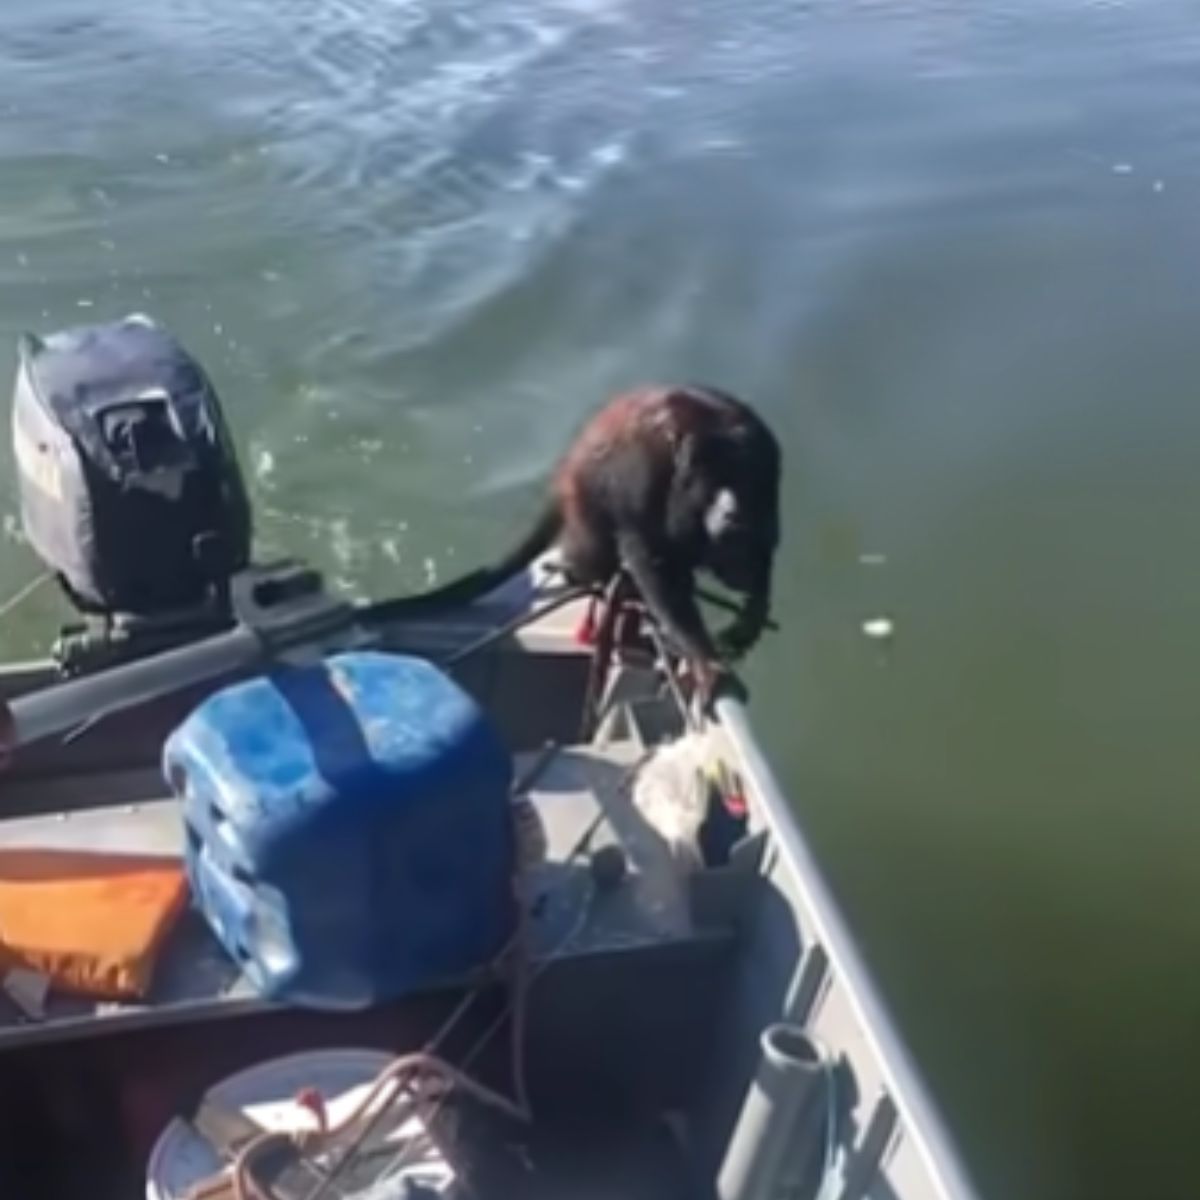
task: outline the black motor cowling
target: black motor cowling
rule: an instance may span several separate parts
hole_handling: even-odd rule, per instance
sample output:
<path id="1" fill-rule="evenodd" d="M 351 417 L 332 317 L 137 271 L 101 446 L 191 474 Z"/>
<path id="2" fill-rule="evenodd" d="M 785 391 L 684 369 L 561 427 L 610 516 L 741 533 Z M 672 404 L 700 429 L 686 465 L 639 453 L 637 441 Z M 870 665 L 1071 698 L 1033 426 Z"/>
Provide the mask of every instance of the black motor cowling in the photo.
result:
<path id="1" fill-rule="evenodd" d="M 201 367 L 171 335 L 147 317 L 135 314 L 120 321 L 65 330 L 43 338 L 23 337 L 13 403 L 12 430 L 23 528 L 35 552 L 58 577 L 76 607 L 83 613 L 151 618 L 221 602 L 231 576 L 249 563 L 253 527 L 248 497 L 215 391 Z"/>

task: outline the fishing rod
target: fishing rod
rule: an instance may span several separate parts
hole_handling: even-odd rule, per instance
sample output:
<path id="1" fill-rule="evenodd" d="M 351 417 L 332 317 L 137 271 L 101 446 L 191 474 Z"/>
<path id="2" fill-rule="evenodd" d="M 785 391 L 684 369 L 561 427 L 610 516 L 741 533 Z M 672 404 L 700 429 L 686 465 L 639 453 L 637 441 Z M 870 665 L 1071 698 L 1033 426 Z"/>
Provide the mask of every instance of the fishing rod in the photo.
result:
<path id="1" fill-rule="evenodd" d="M 319 571 L 298 563 L 287 561 L 248 569 L 231 579 L 232 626 L 222 631 L 76 677 L 71 677 L 12 699 L 8 705 L 13 730 L 6 740 L 10 751 L 53 736 L 72 742 L 112 715 L 173 693 L 276 661 L 294 661 L 339 648 L 377 643 L 381 628 L 404 620 L 405 598 L 361 605 L 328 594 Z M 503 633 L 587 594 L 587 590 L 574 587 L 504 624 Z M 424 620 L 434 616 L 419 602 L 414 608 Z M 475 603 L 487 605 L 487 595 Z"/>

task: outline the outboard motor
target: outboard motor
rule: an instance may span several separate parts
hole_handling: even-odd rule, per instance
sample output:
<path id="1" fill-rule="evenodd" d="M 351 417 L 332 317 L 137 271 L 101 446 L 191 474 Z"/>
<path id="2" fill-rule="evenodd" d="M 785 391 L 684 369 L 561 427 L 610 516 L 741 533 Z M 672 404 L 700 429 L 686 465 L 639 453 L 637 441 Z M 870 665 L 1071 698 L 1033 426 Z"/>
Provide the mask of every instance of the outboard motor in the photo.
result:
<path id="1" fill-rule="evenodd" d="M 117 322 L 68 329 L 43 338 L 23 336 L 14 395 L 12 432 L 23 528 L 34 550 L 55 575 L 86 623 L 64 629 L 54 653 L 65 673 L 74 674 L 119 659 L 139 657 L 230 625 L 229 580 L 249 563 L 252 528 L 249 500 L 216 394 L 201 367 L 173 337 L 148 317 L 136 314 Z"/>

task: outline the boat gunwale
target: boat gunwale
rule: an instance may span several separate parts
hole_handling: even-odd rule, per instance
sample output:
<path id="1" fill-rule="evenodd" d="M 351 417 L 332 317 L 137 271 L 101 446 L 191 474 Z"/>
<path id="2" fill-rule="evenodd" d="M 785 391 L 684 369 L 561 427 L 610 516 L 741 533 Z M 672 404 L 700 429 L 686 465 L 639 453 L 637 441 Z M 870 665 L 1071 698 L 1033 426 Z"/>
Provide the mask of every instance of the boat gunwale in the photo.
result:
<path id="1" fill-rule="evenodd" d="M 898 1026 L 871 975 L 798 818 L 788 802 L 749 724 L 746 706 L 734 696 L 723 696 L 715 703 L 716 719 L 750 786 L 751 800 L 759 803 L 762 818 L 793 883 L 803 917 L 812 924 L 813 944 L 823 947 L 831 968 L 842 986 L 864 1039 L 878 1062 L 891 1099 L 926 1168 L 945 1200 L 981 1200 L 924 1080 L 898 1031 Z"/>

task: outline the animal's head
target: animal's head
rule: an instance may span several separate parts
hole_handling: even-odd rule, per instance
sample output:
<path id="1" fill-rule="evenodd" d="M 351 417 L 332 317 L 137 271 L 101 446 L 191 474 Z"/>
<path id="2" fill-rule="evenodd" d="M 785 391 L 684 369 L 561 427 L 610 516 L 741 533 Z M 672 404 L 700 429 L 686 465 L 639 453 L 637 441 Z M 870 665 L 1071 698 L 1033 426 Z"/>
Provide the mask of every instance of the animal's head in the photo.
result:
<path id="1" fill-rule="evenodd" d="M 730 489 L 721 489 L 706 513 L 705 524 L 709 536 L 707 565 L 720 582 L 734 591 L 750 593 L 762 590 L 768 581 L 778 541 L 777 527 L 765 518 L 761 524 L 752 516 L 747 505 Z"/>
<path id="2" fill-rule="evenodd" d="M 727 587 L 743 593 L 761 592 L 769 588 L 772 564 L 780 538 L 779 491 L 781 453 L 775 438 L 764 428 L 757 426 L 741 431 L 724 445 L 715 465 L 716 490 L 703 516 L 708 543 L 707 563 L 715 576 Z"/>
<path id="3" fill-rule="evenodd" d="M 780 537 L 779 500 L 781 449 L 772 431 L 751 407 L 730 394 L 708 386 L 691 385 L 667 393 L 665 400 L 675 435 L 671 446 L 673 478 L 669 517 L 678 538 L 687 540 L 694 563 L 712 572 L 727 588 L 750 595 L 765 596 L 770 586 L 772 563 Z"/>

